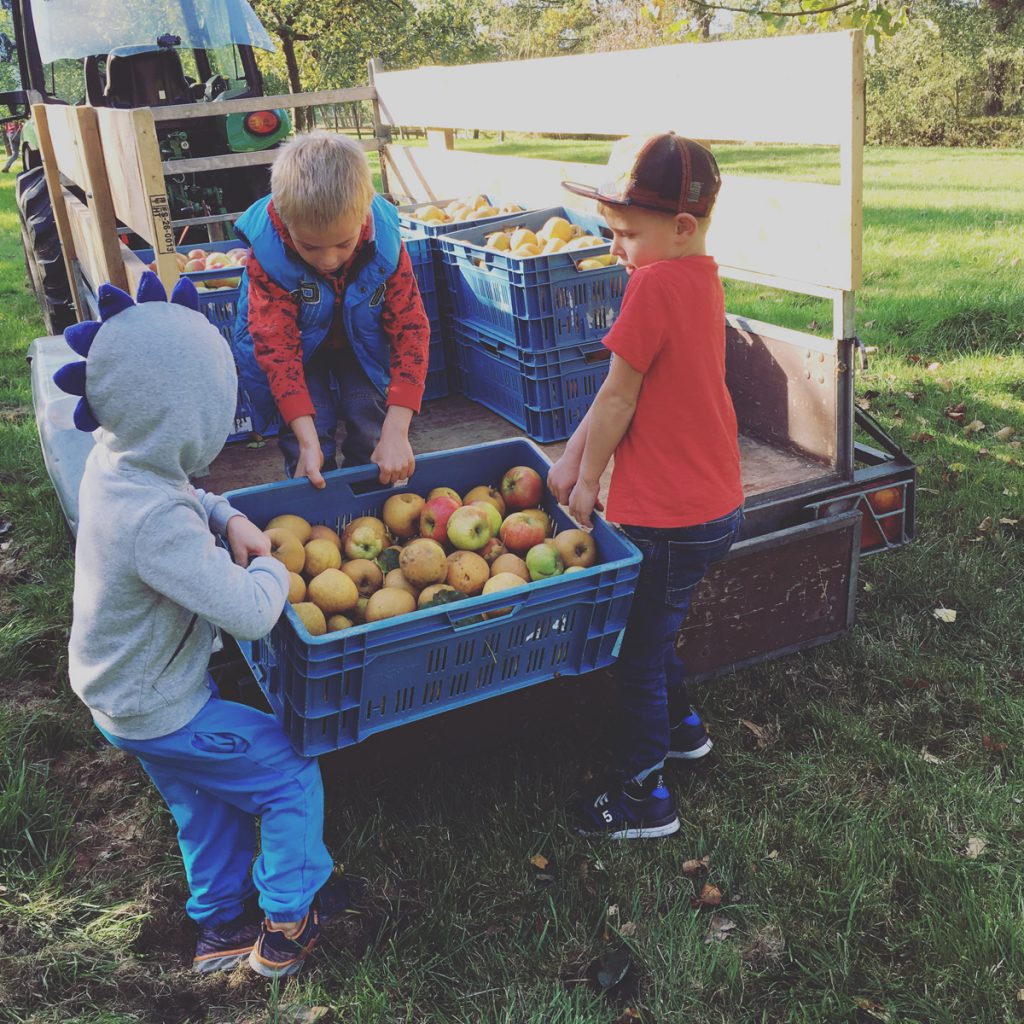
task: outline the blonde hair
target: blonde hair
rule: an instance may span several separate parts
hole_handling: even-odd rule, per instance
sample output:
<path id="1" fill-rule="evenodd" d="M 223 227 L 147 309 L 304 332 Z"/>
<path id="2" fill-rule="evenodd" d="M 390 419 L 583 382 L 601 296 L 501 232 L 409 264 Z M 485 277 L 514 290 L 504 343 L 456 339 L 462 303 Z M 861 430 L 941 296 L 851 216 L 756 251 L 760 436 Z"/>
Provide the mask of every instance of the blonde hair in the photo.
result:
<path id="1" fill-rule="evenodd" d="M 294 137 L 282 146 L 272 165 L 271 187 L 274 206 L 285 223 L 319 229 L 327 228 L 343 216 L 366 217 L 375 192 L 370 169 L 364 152 L 357 142 L 345 136 L 316 131 Z"/>

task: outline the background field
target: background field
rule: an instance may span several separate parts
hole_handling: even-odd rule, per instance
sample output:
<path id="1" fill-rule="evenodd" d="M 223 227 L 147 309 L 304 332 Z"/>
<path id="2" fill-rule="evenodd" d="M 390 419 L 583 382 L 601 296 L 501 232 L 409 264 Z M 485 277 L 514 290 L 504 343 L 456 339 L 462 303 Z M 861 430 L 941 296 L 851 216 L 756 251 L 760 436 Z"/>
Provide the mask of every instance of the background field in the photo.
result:
<path id="1" fill-rule="evenodd" d="M 0 1022 L 283 1021 L 282 1004 L 324 1005 L 345 1022 L 600 1024 L 640 1019 L 646 1022 L 1000 1022 L 1021 1020 L 1024 983 L 1021 738 L 1024 733 L 1022 452 L 1017 438 L 995 438 L 1008 425 L 1024 438 L 1024 319 L 1021 151 L 869 149 L 866 156 L 865 286 L 858 302 L 862 338 L 876 349 L 857 394 L 920 465 L 919 540 L 907 550 L 862 563 L 858 627 L 847 640 L 719 681 L 701 693 L 717 748 L 714 763 L 699 771 L 672 770 L 684 826 L 678 838 L 636 846 L 585 842 L 568 835 L 559 808 L 581 774 L 601 761 L 601 708 L 578 687 L 552 685 L 407 729 L 323 766 L 329 792 L 328 841 L 340 864 L 369 880 L 372 909 L 331 929 L 315 967 L 279 992 L 244 972 L 203 981 L 186 973 L 192 933 L 181 909 L 185 887 L 169 818 L 135 763 L 103 745 L 67 686 L 65 656 L 73 568 L 64 527 L 39 456 L 24 350 L 41 328 L 24 281 L 10 177 L 0 185 Z M 729 309 L 793 327 L 829 332 L 827 303 L 728 285 Z M 829 152 L 736 147 L 717 150 L 724 171 L 755 173 L 781 168 L 813 180 L 835 180 Z M 724 942 L 707 942 L 710 914 L 689 902 L 706 881 L 722 890 L 721 916 L 736 924 Z M 604 144 L 515 140 L 520 152 L 604 160 Z M 691 881 L 681 872 L 682 861 L 707 854 L 710 870 Z M 942 624 L 931 613 L 940 606 L 958 611 L 956 623 Z M 554 863 L 543 875 L 529 861 L 538 853 Z M 626 978 L 607 994 L 600 986 L 624 969 Z M 945 415 L 963 402 L 962 420 Z"/>

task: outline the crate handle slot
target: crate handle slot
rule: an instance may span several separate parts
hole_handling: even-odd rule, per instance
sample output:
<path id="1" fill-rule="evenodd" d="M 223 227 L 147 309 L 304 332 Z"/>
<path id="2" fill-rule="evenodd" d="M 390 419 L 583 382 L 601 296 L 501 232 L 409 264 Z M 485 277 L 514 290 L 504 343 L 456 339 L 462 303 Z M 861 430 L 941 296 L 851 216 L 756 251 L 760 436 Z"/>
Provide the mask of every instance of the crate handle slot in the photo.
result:
<path id="1" fill-rule="evenodd" d="M 453 610 L 447 612 L 449 623 L 455 631 L 467 631 L 484 626 L 494 625 L 497 621 L 517 614 L 526 602 L 526 598 L 522 598 L 505 607 L 484 613 L 480 612 L 470 615 L 459 615 Z"/>

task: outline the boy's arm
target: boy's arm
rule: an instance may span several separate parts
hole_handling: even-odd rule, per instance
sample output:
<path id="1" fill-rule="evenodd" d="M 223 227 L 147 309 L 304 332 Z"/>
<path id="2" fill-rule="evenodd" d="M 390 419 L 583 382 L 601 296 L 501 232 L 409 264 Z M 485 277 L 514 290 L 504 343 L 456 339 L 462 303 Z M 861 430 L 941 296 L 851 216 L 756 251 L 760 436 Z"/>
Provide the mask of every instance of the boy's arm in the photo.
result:
<path id="1" fill-rule="evenodd" d="M 141 525 L 136 535 L 134 552 L 136 568 L 140 578 L 152 589 L 240 639 L 257 639 L 267 634 L 280 616 L 287 598 L 289 576 L 283 565 L 272 557 L 256 557 L 247 568 L 234 564 L 228 552 L 217 545 L 211 532 L 205 528 L 193 509 L 183 502 L 174 502 L 154 510 Z"/>
<path id="2" fill-rule="evenodd" d="M 613 354 L 609 374 L 594 400 L 587 417 L 589 421 L 578 478 L 569 499 L 569 512 L 583 529 L 592 529 L 591 515 L 597 503 L 601 476 L 615 450 L 628 430 L 635 411 L 644 377 L 623 358 Z"/>
<path id="3" fill-rule="evenodd" d="M 411 261 L 403 243 L 396 269 L 388 280 L 381 317 L 382 326 L 390 341 L 390 381 L 387 398 L 388 408 L 378 444 L 370 459 L 379 466 L 381 483 L 388 484 L 407 479 L 414 472 L 415 460 L 408 436 L 412 415 L 420 410 L 429 361 L 430 326 L 412 269 Z"/>
<path id="4" fill-rule="evenodd" d="M 271 544 L 265 533 L 256 526 L 242 513 L 232 507 L 226 498 L 200 489 L 195 489 L 195 493 L 207 514 L 211 531 L 227 539 L 235 562 L 242 566 L 247 566 L 252 558 L 271 555 Z"/>
<path id="5" fill-rule="evenodd" d="M 560 504 L 567 505 L 571 492 L 578 479 L 589 426 L 590 411 L 589 409 L 567 443 L 562 455 L 556 461 L 549 471 L 547 481 L 549 489 Z"/>

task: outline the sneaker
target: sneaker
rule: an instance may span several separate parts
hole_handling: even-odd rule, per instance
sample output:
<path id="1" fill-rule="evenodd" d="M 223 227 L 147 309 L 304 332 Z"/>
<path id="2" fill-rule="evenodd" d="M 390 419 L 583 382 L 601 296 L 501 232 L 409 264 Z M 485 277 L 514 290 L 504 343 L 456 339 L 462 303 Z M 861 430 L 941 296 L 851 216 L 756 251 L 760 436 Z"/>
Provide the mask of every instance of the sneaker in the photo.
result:
<path id="1" fill-rule="evenodd" d="M 324 925 L 334 918 L 348 911 L 365 900 L 367 889 L 366 880 L 353 876 L 345 876 L 330 879 L 318 892 L 314 901 L 318 914 L 320 924 Z"/>
<path id="2" fill-rule="evenodd" d="M 260 933 L 260 920 L 244 913 L 231 921 L 219 926 L 201 925 L 193 959 L 193 970 L 199 973 L 209 973 L 232 969 L 252 952 Z"/>
<path id="3" fill-rule="evenodd" d="M 320 936 L 319 914 L 314 904 L 307 912 L 294 936 L 289 938 L 270 921 L 266 920 L 260 925 L 255 945 L 249 954 L 248 965 L 257 973 L 264 977 L 273 978 L 295 974 L 301 967 L 304 960 L 314 948 Z"/>
<path id="4" fill-rule="evenodd" d="M 700 717 L 691 706 L 682 722 L 670 730 L 669 749 L 666 755 L 667 759 L 697 760 L 703 758 L 711 751 L 713 744 Z"/>
<path id="5" fill-rule="evenodd" d="M 631 780 L 595 794 L 583 795 L 570 802 L 568 813 L 577 833 L 586 836 L 600 836 L 616 839 L 654 838 L 668 836 L 678 831 L 680 826 L 671 795 L 665 784 L 660 770 L 656 770 L 640 783 Z"/>

